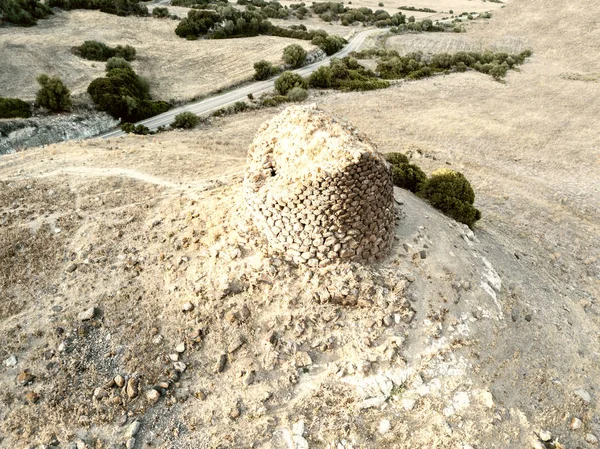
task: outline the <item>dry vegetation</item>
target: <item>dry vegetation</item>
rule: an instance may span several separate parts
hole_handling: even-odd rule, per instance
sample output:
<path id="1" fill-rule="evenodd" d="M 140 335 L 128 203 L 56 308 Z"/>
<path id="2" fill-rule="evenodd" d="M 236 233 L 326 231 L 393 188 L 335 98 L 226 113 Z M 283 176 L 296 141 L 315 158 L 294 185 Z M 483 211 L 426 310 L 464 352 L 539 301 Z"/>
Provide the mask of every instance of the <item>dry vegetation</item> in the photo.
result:
<path id="1" fill-rule="evenodd" d="M 0 97 L 14 97 L 32 101 L 38 88 L 34 78 L 40 73 L 48 73 L 60 77 L 75 95 L 84 93 L 91 81 L 105 73 L 105 64 L 81 59 L 70 52 L 71 47 L 82 43 L 86 40 L 97 40 L 112 46 L 119 45 L 131 45 L 137 49 L 137 60 L 131 64 L 136 72 L 150 81 L 152 98 L 168 101 L 172 100 L 184 101 L 251 78 L 254 62 L 263 59 L 280 64 L 283 47 L 295 42 L 307 49 L 313 48 L 310 42 L 267 36 L 240 39 L 187 41 L 178 37 L 174 31 L 178 20 L 131 17 L 120 17 L 99 12 L 76 10 L 57 14 L 31 28 L 4 28 L 0 30 L 0 60 L 4 61 L 0 67 Z"/>

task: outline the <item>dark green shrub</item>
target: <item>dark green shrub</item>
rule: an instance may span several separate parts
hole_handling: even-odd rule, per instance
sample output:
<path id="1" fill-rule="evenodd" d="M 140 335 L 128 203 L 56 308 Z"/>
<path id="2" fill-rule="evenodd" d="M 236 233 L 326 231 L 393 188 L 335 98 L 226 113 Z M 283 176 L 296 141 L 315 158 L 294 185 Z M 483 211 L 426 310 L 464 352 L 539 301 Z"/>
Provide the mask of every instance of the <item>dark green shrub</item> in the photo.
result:
<path id="1" fill-rule="evenodd" d="M 72 106 L 70 91 L 59 78 L 41 74 L 37 78 L 40 88 L 37 93 L 36 98 L 36 104 L 53 112 L 61 112 L 71 110 Z"/>
<path id="2" fill-rule="evenodd" d="M 72 49 L 73 53 L 82 58 L 94 61 L 106 61 L 110 58 L 114 56 L 114 50 L 104 43 L 91 40 L 93 41 L 86 41 L 79 46 Z"/>
<path id="3" fill-rule="evenodd" d="M 120 118 L 123 122 L 136 122 L 155 115 L 165 112 L 170 109 L 170 105 L 163 101 L 153 101 L 149 93 L 149 86 L 147 81 L 136 74 L 133 70 L 126 68 L 115 68 L 107 73 L 106 77 L 94 79 L 87 90 L 98 109 L 106 112 L 116 118 Z"/>
<path id="4" fill-rule="evenodd" d="M 341 50 L 347 42 L 347 41 L 339 36 L 333 35 L 324 37 L 320 35 L 316 35 L 311 42 L 312 44 L 317 46 L 323 50 L 327 55 L 331 55 Z"/>
<path id="5" fill-rule="evenodd" d="M 306 89 L 308 83 L 303 77 L 296 73 L 288 71 L 285 71 L 275 82 L 275 87 L 278 92 L 282 95 L 286 95 L 289 91 L 295 87 L 300 87 Z"/>
<path id="6" fill-rule="evenodd" d="M 297 68 L 303 66 L 306 60 L 307 53 L 304 48 L 297 44 L 293 44 L 284 48 L 283 53 L 283 58 L 284 62 L 293 68 Z"/>
<path id="7" fill-rule="evenodd" d="M 319 88 L 328 88 L 332 87 L 332 77 L 333 79 L 331 68 L 326 66 L 321 66 L 309 76 L 308 82 L 310 87 Z"/>
<path id="8" fill-rule="evenodd" d="M 120 57 L 112 57 L 107 61 L 106 66 L 106 71 L 109 72 L 114 69 L 120 68 L 125 69 L 132 70 L 132 68 L 130 64 L 124 59 Z"/>
<path id="9" fill-rule="evenodd" d="M 169 17 L 169 12 L 168 8 L 164 7 L 155 7 L 152 11 L 152 16 L 156 18 L 165 18 Z"/>
<path id="10" fill-rule="evenodd" d="M 396 152 L 389 152 L 391 153 L 386 153 L 384 156 L 387 161 L 392 165 L 394 165 L 409 164 L 409 160 L 407 156 L 402 153 Z"/>
<path id="11" fill-rule="evenodd" d="M 127 133 L 137 134 L 140 135 L 146 135 L 151 134 L 149 128 L 144 125 L 140 124 L 136 125 L 132 123 L 128 122 L 121 124 L 121 130 Z"/>
<path id="12" fill-rule="evenodd" d="M 32 116 L 31 108 L 29 104 L 19 99 L 11 98 L 0 98 L 0 118 L 28 118 Z"/>
<path id="13" fill-rule="evenodd" d="M 83 44 L 72 49 L 73 53 L 85 59 L 96 61 L 106 61 L 113 57 L 118 57 L 128 61 L 134 60 L 136 55 L 136 51 L 134 47 L 127 45 L 123 46 L 119 45 L 117 47 L 113 48 L 101 42 L 95 41 L 85 41 Z"/>
<path id="14" fill-rule="evenodd" d="M 51 9 L 44 3 L 38 0 L 0 0 L 0 20 L 6 22 L 21 26 L 32 26 L 36 25 L 38 19 L 44 19 L 53 14 Z"/>
<path id="15" fill-rule="evenodd" d="M 475 222 L 481 218 L 481 212 L 473 206 L 475 195 L 473 190 L 467 179 L 461 173 L 447 169 L 441 169 L 434 172 L 430 178 L 425 183 L 420 191 L 420 196 L 428 200 L 432 206 L 458 221 L 472 227 Z"/>
<path id="16" fill-rule="evenodd" d="M 188 111 L 185 111 L 175 116 L 175 120 L 171 123 L 171 127 L 175 128 L 186 129 L 190 129 L 196 127 L 200 121 L 200 117 L 193 113 Z"/>
<path id="17" fill-rule="evenodd" d="M 288 99 L 291 101 L 295 102 L 304 101 L 308 96 L 308 91 L 305 89 L 301 87 L 293 87 L 287 94 Z"/>
<path id="18" fill-rule="evenodd" d="M 393 180 L 394 185 L 409 190 L 414 193 L 419 192 L 427 179 L 425 173 L 417 166 L 413 164 L 410 164 L 408 157 L 401 153 L 395 152 L 385 154 L 386 160 L 391 164 Z"/>
<path id="19" fill-rule="evenodd" d="M 262 60 L 255 63 L 254 66 L 255 71 L 254 78 L 256 80 L 264 80 L 269 78 L 279 73 L 279 68 L 275 66 L 271 63 L 264 60 Z"/>
<path id="20" fill-rule="evenodd" d="M 404 164 L 392 165 L 392 176 L 394 185 L 409 190 L 414 193 L 419 192 L 427 180 L 426 174 L 415 164 L 405 163 Z"/>

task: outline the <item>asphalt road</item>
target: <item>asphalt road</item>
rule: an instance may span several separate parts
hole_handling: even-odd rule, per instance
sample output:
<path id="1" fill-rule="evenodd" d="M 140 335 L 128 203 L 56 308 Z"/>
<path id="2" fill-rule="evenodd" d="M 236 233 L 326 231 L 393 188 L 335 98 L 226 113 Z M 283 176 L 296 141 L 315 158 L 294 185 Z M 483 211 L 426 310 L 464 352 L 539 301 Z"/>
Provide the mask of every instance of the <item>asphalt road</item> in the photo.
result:
<path id="1" fill-rule="evenodd" d="M 137 124 L 143 124 L 151 130 L 155 130 L 160 126 L 166 126 L 171 124 L 174 120 L 175 116 L 182 112 L 188 111 L 198 115 L 205 115 L 236 102 L 246 100 L 249 93 L 255 96 L 274 89 L 274 83 L 277 77 L 268 80 L 256 82 L 213 97 L 207 98 L 203 100 L 173 109 L 161 114 L 136 123 Z M 350 40 L 350 41 L 341 51 L 322 60 L 295 70 L 293 71 L 303 76 L 307 76 L 323 65 L 328 65 L 332 57 L 342 58 L 346 56 L 351 52 L 357 50 L 369 35 L 381 32 L 381 29 L 371 29 L 359 33 Z M 100 138 L 108 138 L 126 135 L 119 128 L 98 136 Z"/>

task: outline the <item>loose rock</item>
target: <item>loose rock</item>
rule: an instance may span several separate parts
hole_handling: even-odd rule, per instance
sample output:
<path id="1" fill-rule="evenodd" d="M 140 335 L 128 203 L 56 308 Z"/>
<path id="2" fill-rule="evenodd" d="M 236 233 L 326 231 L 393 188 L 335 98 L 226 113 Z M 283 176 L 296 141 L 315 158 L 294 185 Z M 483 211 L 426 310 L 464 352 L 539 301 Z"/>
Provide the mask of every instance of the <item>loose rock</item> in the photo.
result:
<path id="1" fill-rule="evenodd" d="M 583 424 L 581 420 L 579 418 L 575 417 L 571 420 L 570 424 L 570 428 L 573 430 L 577 430 L 581 429 Z"/>
<path id="2" fill-rule="evenodd" d="M 78 314 L 78 319 L 81 321 L 86 321 L 90 320 L 94 318 L 96 314 L 96 310 L 95 306 L 90 308 L 83 311 Z"/>
<path id="3" fill-rule="evenodd" d="M 126 393 L 129 398 L 132 399 L 138 396 L 138 381 L 137 379 L 132 377 L 133 378 L 129 378 L 127 382 Z"/>
<path id="4" fill-rule="evenodd" d="M 146 397 L 149 403 L 153 404 L 157 402 L 160 398 L 161 395 L 159 391 L 155 389 L 151 389 L 146 393 Z"/>
<path id="5" fill-rule="evenodd" d="M 20 385 L 25 386 L 33 382 L 35 378 L 35 376 L 30 373 L 27 369 L 23 371 L 17 376 L 17 381 Z"/>

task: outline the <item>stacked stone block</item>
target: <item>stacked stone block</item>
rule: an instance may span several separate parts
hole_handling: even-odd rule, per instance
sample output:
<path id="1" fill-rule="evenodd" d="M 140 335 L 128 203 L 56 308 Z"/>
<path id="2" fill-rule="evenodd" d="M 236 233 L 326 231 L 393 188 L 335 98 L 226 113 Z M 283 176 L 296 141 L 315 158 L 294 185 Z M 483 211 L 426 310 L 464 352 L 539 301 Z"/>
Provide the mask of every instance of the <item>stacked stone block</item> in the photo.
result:
<path id="1" fill-rule="evenodd" d="M 250 149 L 244 184 L 244 199 L 256 226 L 266 237 L 271 250 L 296 263 L 312 266 L 322 266 L 338 260 L 365 262 L 374 262 L 385 255 L 391 244 L 394 224 L 393 199 L 393 185 L 389 166 L 383 157 L 368 140 L 356 130 L 312 106 L 297 106 L 288 108 L 260 129 Z"/>

